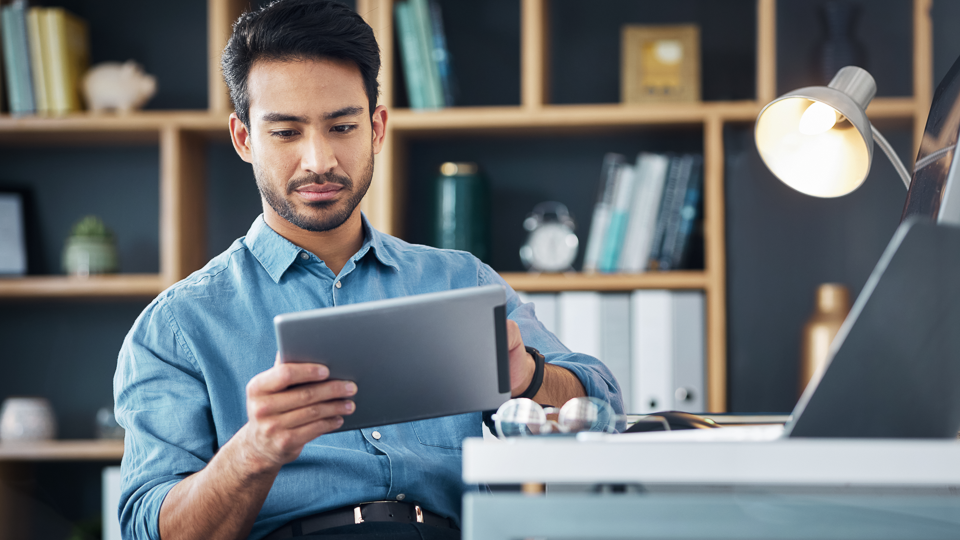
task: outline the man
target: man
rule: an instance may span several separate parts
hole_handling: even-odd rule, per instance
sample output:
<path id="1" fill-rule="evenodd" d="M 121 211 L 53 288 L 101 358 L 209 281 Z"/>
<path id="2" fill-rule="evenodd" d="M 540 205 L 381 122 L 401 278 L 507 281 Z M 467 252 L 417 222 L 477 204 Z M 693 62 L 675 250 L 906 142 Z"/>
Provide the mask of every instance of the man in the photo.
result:
<path id="1" fill-rule="evenodd" d="M 479 413 L 331 434 L 354 409 L 355 383 L 327 380 L 328 370 L 320 364 L 280 364 L 270 323 L 276 314 L 422 293 L 505 282 L 470 254 L 411 245 L 372 229 L 358 208 L 373 175 L 373 157 L 382 147 L 389 113 L 376 103 L 379 52 L 371 30 L 358 15 L 338 4 L 314 0 L 282 0 L 240 18 L 223 56 L 222 66 L 236 110 L 230 117 L 231 138 L 240 158 L 252 163 L 264 210 L 243 238 L 200 270 L 161 294 L 141 315 L 123 343 L 115 379 L 117 418 L 127 430 L 120 515 L 125 538 L 285 538 L 307 534 L 375 535 L 366 537 L 457 538 L 461 495 L 465 489 L 460 474 L 462 438 L 482 435 Z M 508 336 L 512 394 L 558 405 L 575 396 L 599 396 L 622 412 L 618 386 L 609 371 L 595 359 L 569 352 L 536 319 L 531 305 L 523 305 L 508 286 Z M 413 507 L 424 511 L 424 526 L 390 522 Z M 362 507 L 364 524 L 339 527 L 345 515 L 353 523 L 355 505 L 371 501 L 395 501 Z"/>

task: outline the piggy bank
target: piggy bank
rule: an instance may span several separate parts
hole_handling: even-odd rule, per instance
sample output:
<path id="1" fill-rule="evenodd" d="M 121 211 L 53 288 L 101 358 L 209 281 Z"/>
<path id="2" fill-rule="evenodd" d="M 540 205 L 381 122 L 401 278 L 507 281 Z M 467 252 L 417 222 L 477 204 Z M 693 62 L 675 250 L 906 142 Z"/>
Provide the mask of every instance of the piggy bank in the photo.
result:
<path id="1" fill-rule="evenodd" d="M 84 96 L 89 109 L 96 114 L 105 110 L 114 109 L 121 113 L 128 113 L 139 108 L 156 93 L 156 78 L 144 73 L 141 67 L 135 62 L 131 60 L 124 63 L 110 62 L 100 63 L 93 67 L 85 74 L 82 87 Z"/>

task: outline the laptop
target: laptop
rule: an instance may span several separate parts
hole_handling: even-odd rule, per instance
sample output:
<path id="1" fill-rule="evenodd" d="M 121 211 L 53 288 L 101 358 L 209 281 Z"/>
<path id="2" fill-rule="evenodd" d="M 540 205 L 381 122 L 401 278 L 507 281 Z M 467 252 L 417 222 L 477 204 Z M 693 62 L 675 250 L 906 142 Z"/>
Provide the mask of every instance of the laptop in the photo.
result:
<path id="1" fill-rule="evenodd" d="M 960 228 L 912 218 L 900 225 L 863 288 L 832 344 L 825 368 L 811 379 L 786 425 L 637 433 L 616 436 L 652 440 L 760 441 L 786 437 L 853 438 L 956 438 L 960 427 Z"/>

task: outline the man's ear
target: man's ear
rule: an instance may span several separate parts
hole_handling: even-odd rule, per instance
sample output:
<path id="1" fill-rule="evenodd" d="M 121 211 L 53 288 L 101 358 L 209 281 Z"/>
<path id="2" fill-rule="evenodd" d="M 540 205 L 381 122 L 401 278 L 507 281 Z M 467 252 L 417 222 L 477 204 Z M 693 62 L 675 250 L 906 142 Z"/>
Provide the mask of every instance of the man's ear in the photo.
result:
<path id="1" fill-rule="evenodd" d="M 229 118 L 229 123 L 231 140 L 235 150 L 242 160 L 249 163 L 252 163 L 252 151 L 250 143 L 250 134 L 246 126 L 240 120 L 235 111 Z"/>
<path id="2" fill-rule="evenodd" d="M 388 115 L 386 107 L 382 105 L 376 107 L 372 115 L 373 147 L 374 154 L 378 154 L 382 150 L 384 142 Z"/>

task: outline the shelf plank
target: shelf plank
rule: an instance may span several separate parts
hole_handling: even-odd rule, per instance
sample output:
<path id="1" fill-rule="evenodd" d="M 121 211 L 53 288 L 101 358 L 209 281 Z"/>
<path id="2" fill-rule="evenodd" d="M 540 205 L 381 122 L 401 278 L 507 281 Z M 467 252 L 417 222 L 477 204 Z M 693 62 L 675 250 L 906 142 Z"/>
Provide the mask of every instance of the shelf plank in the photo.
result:
<path id="1" fill-rule="evenodd" d="M 875 98 L 868 106 L 866 112 L 869 119 L 903 119 L 908 120 L 912 119 L 917 110 L 916 100 L 911 97 L 894 97 L 892 98 Z"/>
<path id="2" fill-rule="evenodd" d="M 395 109 L 390 112 L 390 121 L 395 131 L 404 134 L 437 132 L 450 133 L 466 133 L 503 130 L 547 131 L 656 125 L 699 124 L 711 119 L 719 119 L 726 122 L 752 122 L 763 107 L 761 103 L 749 101 L 652 104 L 615 104 L 547 105 L 537 109 L 518 107 L 475 107 L 451 108 L 432 111 L 412 111 L 408 109 Z M 58 136 L 66 142 L 88 140 L 75 138 L 79 134 L 92 135 L 98 142 L 105 139 L 121 142 L 158 141 L 161 129 L 170 127 L 221 137 L 228 136 L 228 114 L 203 111 L 142 111 L 126 115 L 77 113 L 58 117 L 0 115 L 0 142 L 35 142 L 50 143 L 50 135 Z M 869 118 L 893 118 L 912 119 L 917 110 L 916 100 L 911 97 L 874 99 L 868 108 Z"/>
<path id="3" fill-rule="evenodd" d="M 159 274 L 120 274 L 116 275 L 93 276 L 85 278 L 66 276 L 40 276 L 5 278 L 0 279 L 0 299 L 21 298 L 47 298 L 51 299 L 90 298 L 147 298 L 155 296 L 163 290 L 165 284 Z"/>
<path id="4" fill-rule="evenodd" d="M 0 443 L 0 462 L 9 461 L 117 461 L 123 457 L 123 440 L 54 440 L 52 441 L 20 442 L 8 442 Z"/>
<path id="5" fill-rule="evenodd" d="M 514 290 L 532 292 L 575 291 L 579 290 L 600 291 L 628 291 L 636 289 L 707 289 L 709 285 L 708 275 L 702 271 L 672 271 L 670 272 L 651 272 L 631 274 L 532 273 L 502 273 L 501 275 Z"/>
<path id="6" fill-rule="evenodd" d="M 710 118 L 718 117 L 733 121 L 754 121 L 761 108 L 760 104 L 750 101 L 735 102 L 707 102 L 664 104 L 601 104 L 575 105 L 546 105 L 538 109 L 515 107 L 475 107 L 453 108 L 430 111 L 412 111 L 408 109 L 398 109 L 390 112 L 395 131 L 413 134 L 421 132 L 465 133 L 494 130 L 552 131 L 559 129 L 581 130 L 587 128 L 630 127 L 640 125 L 654 125 L 699 124 Z"/>
<path id="7" fill-rule="evenodd" d="M 161 130 L 168 126 L 209 134 L 227 136 L 228 113 L 213 113 L 203 110 L 188 111 L 180 110 L 166 111 L 142 111 L 124 115 L 118 114 L 102 114 L 76 113 L 58 117 L 26 116 L 14 117 L 7 114 L 0 115 L 0 142 L 7 144 L 41 144 L 48 145 L 52 143 L 81 144 L 110 142 L 125 143 L 156 143 L 159 139 Z"/>

